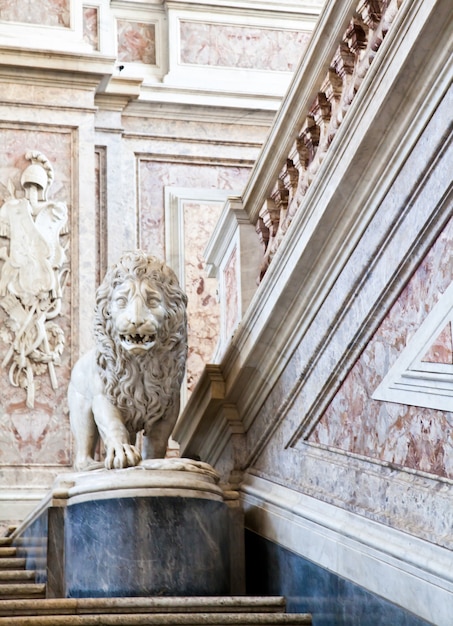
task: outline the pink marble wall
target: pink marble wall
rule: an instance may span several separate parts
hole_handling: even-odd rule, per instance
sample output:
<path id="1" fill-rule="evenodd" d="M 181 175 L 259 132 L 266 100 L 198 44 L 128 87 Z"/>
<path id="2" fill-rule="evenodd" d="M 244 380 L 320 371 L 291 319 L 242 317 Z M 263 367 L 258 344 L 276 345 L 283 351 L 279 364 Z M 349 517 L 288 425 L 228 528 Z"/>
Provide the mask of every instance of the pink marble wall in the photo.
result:
<path id="1" fill-rule="evenodd" d="M 182 21 L 180 25 L 181 48 L 180 61 L 185 64 L 216 66 L 250 69 L 282 71 L 292 71 L 299 60 L 309 40 L 309 34 L 304 32 L 208 23 Z"/>
<path id="2" fill-rule="evenodd" d="M 41 0 L 32 2 L 29 0 L 0 0 L 0 20 L 27 23 L 52 26 L 70 27 L 70 0 Z"/>
<path id="3" fill-rule="evenodd" d="M 8 380 L 8 370 L 0 370 L 0 466 L 70 466 L 71 442 L 66 399 L 67 386 L 70 372 L 71 330 L 71 285 L 67 284 L 64 295 L 62 313 L 54 320 L 64 331 L 66 342 L 60 365 L 55 368 L 59 388 L 53 391 L 47 369 L 34 377 L 36 392 L 35 406 L 32 410 L 26 407 L 26 393 L 24 389 L 13 387 Z M 5 201 L 8 178 L 12 180 L 17 190 L 21 191 L 20 178 L 22 171 L 31 163 L 23 157 L 28 150 L 37 150 L 45 154 L 53 165 L 55 178 L 48 195 L 49 199 L 62 201 L 67 204 L 70 217 L 72 204 L 71 191 L 71 167 L 72 135 L 70 131 L 45 131 L 34 129 L 0 128 L 0 205 Z M 5 325 L 5 312 L 0 307 L 0 362 L 4 359 L 10 345 L 11 337 Z M 70 258 L 70 247 L 66 254 Z"/>
<path id="4" fill-rule="evenodd" d="M 83 40 L 90 45 L 93 50 L 99 50 L 99 10 L 97 7 L 83 6 Z"/>
<path id="5" fill-rule="evenodd" d="M 117 22 L 118 50 L 118 61 L 123 62 L 137 62 L 154 65 L 156 64 L 155 25 L 148 23 L 119 20 Z"/>
<path id="6" fill-rule="evenodd" d="M 189 356 L 187 372 L 188 392 L 194 388 L 204 365 L 212 356 L 218 340 L 219 312 L 213 283 L 208 279 L 204 270 L 203 250 L 213 230 L 220 211 L 219 203 L 184 202 L 185 238 L 185 256 L 186 288 L 189 298 Z M 247 180 L 250 170 L 244 167 L 201 165 L 173 162 L 164 162 L 141 159 L 138 166 L 139 176 L 140 206 L 138 219 L 139 225 L 139 246 L 153 254 L 165 259 L 164 187 L 188 187 L 192 188 L 237 190 L 243 188 Z"/>
<path id="7" fill-rule="evenodd" d="M 393 306 L 370 342 L 354 366 L 322 418 L 310 437 L 309 441 L 322 444 L 441 476 L 453 478 L 453 414 L 445 412 L 394 403 L 371 400 L 371 396 L 410 339 L 449 285 L 453 277 L 453 218 L 448 224 Z M 425 357 L 426 362 L 452 362 L 451 328 L 449 324 L 437 338 Z"/>
<path id="8" fill-rule="evenodd" d="M 238 295 L 237 272 L 237 249 L 235 246 L 224 268 L 224 280 L 226 301 L 225 306 L 225 335 L 227 339 L 231 336 L 238 320 Z"/>
<path id="9" fill-rule="evenodd" d="M 220 215 L 223 204 L 217 203 L 183 202 L 184 220 L 184 260 L 185 288 L 188 298 L 188 340 L 189 346 L 187 368 L 187 388 L 190 395 L 205 365 L 210 362 L 219 336 L 220 320 L 220 308 L 217 297 L 217 279 L 207 277 L 205 270 L 205 261 L 203 253 Z"/>

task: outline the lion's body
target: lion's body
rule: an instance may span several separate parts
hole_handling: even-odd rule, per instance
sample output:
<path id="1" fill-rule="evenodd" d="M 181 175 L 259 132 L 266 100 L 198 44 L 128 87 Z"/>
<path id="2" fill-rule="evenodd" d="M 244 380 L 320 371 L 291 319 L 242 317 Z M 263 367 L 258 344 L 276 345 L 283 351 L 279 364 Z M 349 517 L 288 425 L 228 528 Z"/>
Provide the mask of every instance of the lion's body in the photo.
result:
<path id="1" fill-rule="evenodd" d="M 142 456 L 134 447 L 136 433 L 144 431 L 144 458 L 157 458 L 165 455 L 167 442 L 179 413 L 180 386 L 184 373 L 187 350 L 186 296 L 181 290 L 175 275 L 164 263 L 141 252 L 126 254 L 107 274 L 97 293 L 95 324 L 96 348 L 80 359 L 73 369 L 68 394 L 71 424 L 76 444 L 76 469 L 87 469 L 94 464 L 93 456 L 99 432 L 106 448 L 106 464 L 108 468 L 136 465 Z"/>

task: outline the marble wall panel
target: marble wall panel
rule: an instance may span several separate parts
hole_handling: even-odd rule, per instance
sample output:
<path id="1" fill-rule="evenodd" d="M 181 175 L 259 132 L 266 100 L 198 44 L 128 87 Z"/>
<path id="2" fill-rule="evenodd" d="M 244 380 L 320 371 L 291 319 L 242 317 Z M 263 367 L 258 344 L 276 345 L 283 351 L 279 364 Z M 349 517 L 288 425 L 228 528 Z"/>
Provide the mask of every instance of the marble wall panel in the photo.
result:
<path id="1" fill-rule="evenodd" d="M 187 366 L 187 390 L 190 395 L 206 363 L 210 363 L 219 336 L 220 316 L 220 307 L 217 297 L 217 281 L 213 278 L 209 278 L 206 274 L 203 253 L 220 215 L 222 208 L 222 203 L 184 202 L 183 208 L 184 214 L 184 258 L 185 288 L 188 298 L 188 340 L 189 346 Z"/>
<path id="2" fill-rule="evenodd" d="M 268 28 L 238 26 L 234 25 L 186 21 L 181 21 L 180 26 L 181 47 L 180 60 L 182 64 L 217 66 L 235 68 L 281 71 L 292 71 L 299 60 L 308 42 L 309 34 L 305 32 L 285 30 L 276 30 Z"/>
<path id="3" fill-rule="evenodd" d="M 131 134 L 137 133 L 142 137 L 145 129 L 153 136 L 181 139 L 185 138 L 194 139 L 199 142 L 204 138 L 214 140 L 222 145 L 222 149 L 231 142 L 245 142 L 242 151 L 249 150 L 251 146 L 254 151 L 252 155 L 245 158 L 257 159 L 258 151 L 265 138 L 275 113 L 262 112 L 259 119 L 254 123 L 250 116 L 246 118 L 235 118 L 233 123 L 227 121 L 223 123 L 217 120 L 210 119 L 203 115 L 199 116 L 191 115 L 190 119 L 175 119 L 171 115 L 167 118 L 163 114 L 158 117 L 146 118 L 141 116 L 123 115 L 122 119 L 125 130 Z M 200 142 L 196 150 L 200 151 Z"/>
<path id="4" fill-rule="evenodd" d="M 83 8 L 83 40 L 90 45 L 93 50 L 99 50 L 99 10 L 97 7 L 85 6 Z"/>
<path id="5" fill-rule="evenodd" d="M 154 24 L 124 20 L 117 20 L 118 54 L 118 62 L 136 62 L 154 65 L 156 64 L 156 53 L 155 26 Z"/>
<path id="6" fill-rule="evenodd" d="M 207 278 L 203 268 L 202 252 L 213 230 L 219 214 L 219 205 L 215 203 L 201 203 L 187 202 L 184 205 L 184 216 L 186 239 L 185 247 L 186 261 L 186 287 L 189 297 L 189 318 L 190 334 L 189 338 L 188 391 L 192 390 L 198 380 L 202 368 L 212 355 L 218 340 L 218 319 L 219 311 L 214 288 Z M 164 191 L 166 187 L 184 187 L 232 190 L 243 189 L 250 170 L 246 167 L 168 162 L 140 159 L 138 166 L 139 176 L 139 185 L 138 246 L 160 258 L 165 258 Z"/>
<path id="7" fill-rule="evenodd" d="M 247 181 L 250 170 L 248 167 L 242 167 L 205 164 L 194 164 L 187 162 L 163 161 L 140 159 L 138 167 L 139 173 L 139 226 L 138 240 L 139 246 L 153 254 L 163 257 L 165 253 L 164 196 L 164 187 L 185 187 L 232 190 L 242 189 Z"/>
<path id="8" fill-rule="evenodd" d="M 310 437 L 309 441 L 446 477 L 453 478 L 453 417 L 451 413 L 401 404 L 372 400 L 371 396 L 410 339 L 452 281 L 453 241 L 453 221 L 451 219 L 395 303 L 356 363 Z M 436 339 L 425 361 L 436 362 L 451 362 L 451 331 L 447 327 Z"/>
<path id="9" fill-rule="evenodd" d="M 12 386 L 8 378 L 8 368 L 0 370 L 0 466 L 40 465 L 45 466 L 66 466 L 70 464 L 71 449 L 69 424 L 66 407 L 66 393 L 70 370 L 71 328 L 71 277 L 64 291 L 61 313 L 54 320 L 63 331 L 65 338 L 65 345 L 60 365 L 55 367 L 58 388 L 53 390 L 49 374 L 44 365 L 42 373 L 35 373 L 35 403 L 32 409 L 26 407 L 26 392 L 23 388 Z M 72 132 L 61 128 L 44 131 L 34 127 L 25 128 L 23 124 L 20 128 L 0 127 L 0 204 L 4 203 L 7 183 L 9 179 L 20 194 L 20 178 L 23 170 L 31 163 L 23 157 L 28 150 L 39 150 L 49 159 L 54 169 L 54 181 L 48 193 L 49 200 L 63 201 L 68 207 L 70 224 L 72 204 L 71 162 L 72 146 Z M 13 338 L 5 323 L 7 314 L 0 308 L 0 360 L 4 359 Z M 70 262 L 70 245 L 66 253 Z"/>
<path id="10" fill-rule="evenodd" d="M 32 2 L 29 0 L 0 0 L 0 20 L 50 26 L 70 27 L 70 0 L 39 0 L 39 2 Z"/>

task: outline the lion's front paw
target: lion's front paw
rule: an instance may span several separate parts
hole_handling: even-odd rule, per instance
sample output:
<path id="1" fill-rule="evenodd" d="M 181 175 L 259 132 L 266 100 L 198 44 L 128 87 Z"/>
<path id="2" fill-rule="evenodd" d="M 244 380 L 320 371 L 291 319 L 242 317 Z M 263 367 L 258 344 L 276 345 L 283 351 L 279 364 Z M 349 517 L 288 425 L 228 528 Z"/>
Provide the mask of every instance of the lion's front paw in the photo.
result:
<path id="1" fill-rule="evenodd" d="M 108 469 L 121 469 L 138 465 L 141 460 L 141 455 L 135 447 L 134 445 L 120 443 L 109 446 L 106 453 L 105 466 Z"/>

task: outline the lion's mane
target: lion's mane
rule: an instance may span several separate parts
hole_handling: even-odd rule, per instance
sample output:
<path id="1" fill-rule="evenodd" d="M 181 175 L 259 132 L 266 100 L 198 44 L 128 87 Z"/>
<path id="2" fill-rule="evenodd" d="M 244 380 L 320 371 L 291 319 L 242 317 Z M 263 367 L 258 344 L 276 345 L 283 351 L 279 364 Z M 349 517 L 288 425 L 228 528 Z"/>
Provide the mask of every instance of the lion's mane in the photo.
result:
<path id="1" fill-rule="evenodd" d="M 107 273 L 96 294 L 96 305 L 94 329 L 96 344 L 96 362 L 106 395 L 113 404 L 121 410 L 126 428 L 132 433 L 136 433 L 144 429 L 146 433 L 152 423 L 164 417 L 168 409 L 172 407 L 179 396 L 180 387 L 184 373 L 187 354 L 187 324 L 186 313 L 187 297 L 181 289 L 176 275 L 165 263 L 140 251 L 126 253 Z M 156 343 L 151 350 L 141 355 L 134 355 L 124 351 L 118 340 L 111 314 L 111 298 L 115 287 L 129 279 L 136 280 L 145 280 L 163 295 L 166 317 L 158 333 Z"/>

